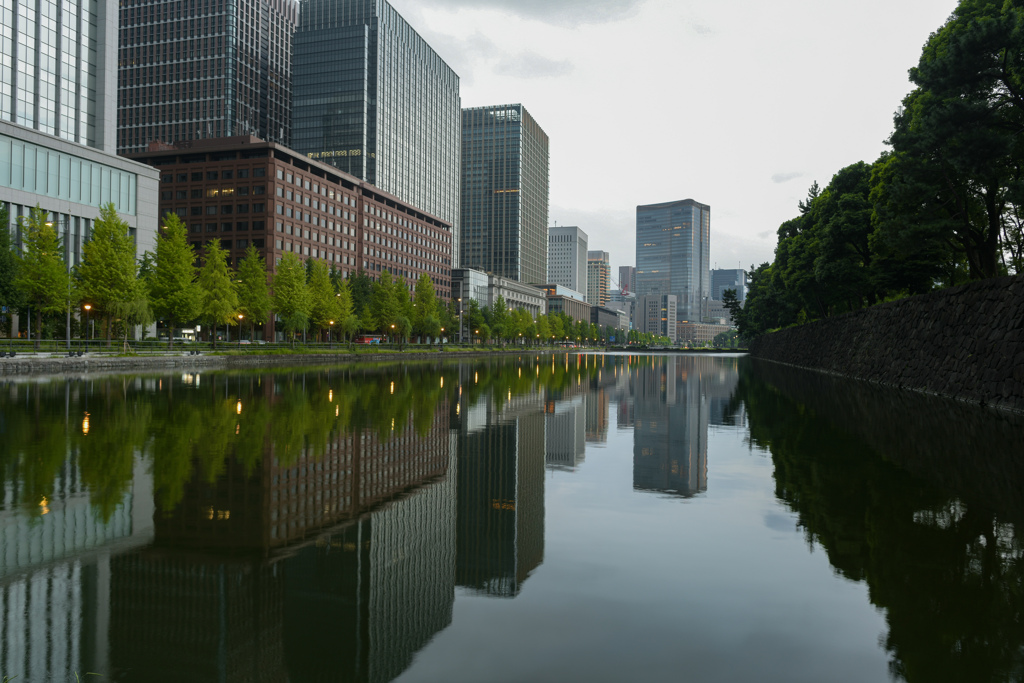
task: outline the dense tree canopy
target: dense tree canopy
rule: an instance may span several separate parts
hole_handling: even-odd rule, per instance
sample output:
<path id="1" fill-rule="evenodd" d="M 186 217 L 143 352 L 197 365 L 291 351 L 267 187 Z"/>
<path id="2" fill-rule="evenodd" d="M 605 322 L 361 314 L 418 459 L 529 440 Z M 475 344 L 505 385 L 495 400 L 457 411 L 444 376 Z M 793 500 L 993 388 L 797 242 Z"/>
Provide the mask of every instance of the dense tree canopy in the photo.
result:
<path id="1" fill-rule="evenodd" d="M 800 215 L 780 225 L 774 262 L 751 269 L 745 307 L 733 318 L 746 340 L 774 329 L 845 312 L 886 300 L 977 279 L 1022 272 L 1024 264 L 1024 70 L 1024 1 L 962 0 L 949 20 L 930 37 L 910 75 L 915 86 L 895 115 L 889 150 L 873 163 L 857 162 L 839 170 L 823 190 L 815 183 L 799 207 Z"/>

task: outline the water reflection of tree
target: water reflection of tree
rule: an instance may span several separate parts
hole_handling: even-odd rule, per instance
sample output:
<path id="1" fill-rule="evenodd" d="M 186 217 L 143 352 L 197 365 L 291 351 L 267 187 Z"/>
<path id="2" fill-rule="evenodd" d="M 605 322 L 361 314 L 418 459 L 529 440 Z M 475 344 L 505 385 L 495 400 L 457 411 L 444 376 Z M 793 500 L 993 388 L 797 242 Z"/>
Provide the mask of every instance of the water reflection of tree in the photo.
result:
<path id="1" fill-rule="evenodd" d="M 52 500 L 59 472 L 70 462 L 77 466 L 93 505 L 107 520 L 129 491 L 136 456 L 142 455 L 151 471 L 158 508 L 167 512 L 177 507 L 196 469 L 209 484 L 224 474 L 227 458 L 236 458 L 251 475 L 269 451 L 285 467 L 302 453 L 320 457 L 339 436 L 371 429 L 382 441 L 411 430 L 424 437 L 432 426 L 438 406 L 458 394 L 467 406 L 491 395 L 499 406 L 510 397 L 543 391 L 555 393 L 598 376 L 597 362 L 571 356 L 525 355 L 508 360 L 495 360 L 471 366 L 433 363 L 365 367 L 266 371 L 259 374 L 231 372 L 155 377 L 129 376 L 10 385 L 0 405 L 0 482 L 13 491 L 14 503 L 39 513 L 41 500 Z M 473 367 L 466 377 L 460 376 L 465 367 Z"/>
<path id="2" fill-rule="evenodd" d="M 1019 681 L 1024 675 L 1024 625 L 1022 619 L 1024 572 L 1021 538 L 1003 512 L 988 509 L 983 500 L 965 499 L 932 483 L 947 479 L 940 473 L 931 481 L 913 475 L 891 459 L 884 458 L 857 437 L 836 428 L 824 408 L 831 403 L 824 395 L 807 394 L 800 403 L 748 371 L 742 374 L 736 397 L 749 411 L 751 443 L 770 452 L 775 465 L 776 495 L 798 514 L 809 543 L 821 544 L 833 565 L 844 577 L 868 583 L 872 603 L 886 610 L 889 631 L 885 639 L 892 673 L 908 681 Z M 978 477 L 987 477 L 983 459 L 978 464 Z M 940 466 L 945 457 L 936 452 L 935 463 Z M 890 418 L 907 421 L 907 414 Z"/>

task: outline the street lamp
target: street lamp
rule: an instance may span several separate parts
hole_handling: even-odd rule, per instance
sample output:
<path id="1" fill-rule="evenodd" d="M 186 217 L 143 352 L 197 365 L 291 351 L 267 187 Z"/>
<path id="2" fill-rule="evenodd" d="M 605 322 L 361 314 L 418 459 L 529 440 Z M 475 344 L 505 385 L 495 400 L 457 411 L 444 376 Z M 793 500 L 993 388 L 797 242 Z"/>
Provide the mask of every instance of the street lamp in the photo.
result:
<path id="1" fill-rule="evenodd" d="M 394 344 L 395 324 L 391 324 L 391 334 L 392 338 L 391 343 Z"/>
<path id="2" fill-rule="evenodd" d="M 329 323 L 330 328 L 329 329 L 329 349 L 333 349 L 333 326 L 335 322 L 334 320 L 330 320 Z"/>
<path id="3" fill-rule="evenodd" d="M 89 329 L 89 313 L 91 309 L 91 304 L 86 303 L 83 307 L 86 313 L 86 323 L 85 327 L 86 345 L 86 351 L 88 352 L 89 347 L 89 343 L 91 335 Z"/>
<path id="4" fill-rule="evenodd" d="M 238 345 L 240 349 L 242 337 L 242 322 L 244 318 L 243 314 L 240 313 L 237 315 L 239 322 Z"/>
<path id="5" fill-rule="evenodd" d="M 462 297 L 458 298 L 459 308 L 459 326 L 458 343 L 462 344 L 463 319 L 463 314 Z"/>

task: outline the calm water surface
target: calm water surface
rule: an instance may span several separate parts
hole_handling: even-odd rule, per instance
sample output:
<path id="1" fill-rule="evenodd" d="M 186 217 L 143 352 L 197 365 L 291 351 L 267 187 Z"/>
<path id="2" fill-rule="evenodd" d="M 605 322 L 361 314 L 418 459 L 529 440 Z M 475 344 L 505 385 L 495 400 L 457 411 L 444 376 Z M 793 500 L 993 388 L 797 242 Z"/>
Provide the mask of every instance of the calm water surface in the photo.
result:
<path id="1" fill-rule="evenodd" d="M 727 356 L 558 355 L 479 363 L 80 378 L 0 382 L 0 674 L 23 682 L 72 680 L 89 671 L 115 681 L 756 681 L 1011 681 L 1024 679 L 1024 541 L 1024 423 L 1020 418 Z"/>

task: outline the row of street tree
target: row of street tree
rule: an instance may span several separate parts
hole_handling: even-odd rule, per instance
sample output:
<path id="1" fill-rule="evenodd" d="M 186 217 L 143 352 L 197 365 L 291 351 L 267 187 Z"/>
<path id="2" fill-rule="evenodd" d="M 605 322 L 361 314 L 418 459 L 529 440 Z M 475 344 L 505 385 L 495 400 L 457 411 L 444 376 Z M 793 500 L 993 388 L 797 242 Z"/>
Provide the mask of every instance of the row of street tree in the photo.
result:
<path id="1" fill-rule="evenodd" d="M 918 65 L 909 72 L 915 86 L 895 115 L 888 150 L 872 163 L 858 162 L 839 170 L 825 188 L 813 184 L 796 217 L 780 225 L 774 261 L 752 269 L 745 307 L 732 303 L 733 315 L 742 336 L 748 340 L 772 330 L 967 281 L 1024 272 L 1024 1 L 962 0 L 950 18 L 926 43 Z"/>
<path id="2" fill-rule="evenodd" d="M 9 230 L 0 230 L 0 303 L 6 312 L 34 316 L 36 340 L 61 336 L 63 316 L 74 310 L 91 314 L 109 345 L 115 334 L 127 340 L 132 328 L 161 320 L 172 348 L 176 330 L 195 323 L 205 325 L 215 346 L 219 329 L 237 326 L 239 337 L 255 338 L 257 328 L 272 320 L 292 343 L 301 332 L 320 340 L 347 339 L 350 343 L 357 332 L 377 333 L 401 344 L 414 337 L 426 343 L 443 338 L 459 339 L 458 326 L 463 324 L 462 340 L 522 344 L 626 342 L 622 332 L 569 318 L 561 312 L 534 318 L 524 310 L 510 308 L 501 296 L 489 308 L 471 300 L 461 316 L 453 301 L 447 306 L 437 299 L 432 280 L 424 273 L 411 288 L 385 270 L 376 281 L 361 271 L 349 278 L 318 260 L 302 261 L 294 252 L 284 255 L 270 280 L 262 255 L 250 244 L 236 271 L 229 266 L 227 252 L 216 239 L 206 243 L 201 264 L 187 238 L 186 227 L 174 213 L 166 215 L 153 253 L 147 253 L 137 262 L 129 227 L 110 205 L 103 207 L 82 250 L 81 264 L 69 269 L 60 235 L 46 213 L 37 207 L 19 221 L 24 249 L 11 248 Z M 668 343 L 663 339 L 630 331 L 628 341 L 635 343 Z M 9 225 L 6 207 L 0 207 L 0 225 Z"/>

